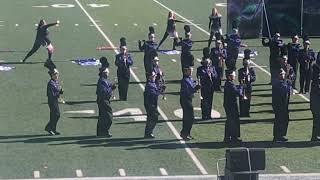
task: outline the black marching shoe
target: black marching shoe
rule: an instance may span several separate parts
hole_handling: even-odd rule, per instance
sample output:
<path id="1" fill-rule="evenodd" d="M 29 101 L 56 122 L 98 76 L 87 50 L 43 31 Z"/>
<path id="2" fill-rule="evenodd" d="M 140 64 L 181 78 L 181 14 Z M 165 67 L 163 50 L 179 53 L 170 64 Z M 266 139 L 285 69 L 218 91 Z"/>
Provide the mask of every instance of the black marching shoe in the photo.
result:
<path id="1" fill-rule="evenodd" d="M 146 134 L 145 133 L 144 138 L 150 139 L 154 139 L 155 138 L 154 134 L 150 133 L 151 134 Z"/>
<path id="2" fill-rule="evenodd" d="M 52 130 L 48 130 L 46 129 L 44 130 L 48 132 L 50 136 L 52 136 L 56 135 L 54 131 Z"/>
<path id="3" fill-rule="evenodd" d="M 313 142 L 320 142 L 320 137 L 318 136 L 314 137 L 312 137 L 311 140 Z"/>
<path id="4" fill-rule="evenodd" d="M 276 142 L 284 142 L 288 141 L 288 139 L 282 136 L 283 137 L 274 137 L 273 141 Z"/>
<path id="5" fill-rule="evenodd" d="M 193 138 L 188 135 L 186 135 L 180 134 L 180 136 L 183 140 L 188 141 L 192 139 Z"/>
<path id="6" fill-rule="evenodd" d="M 54 135 L 61 135 L 61 133 L 57 131 L 52 131 L 56 134 Z"/>
<path id="7" fill-rule="evenodd" d="M 224 138 L 223 142 L 226 143 L 227 143 L 231 142 L 230 138 Z"/>
<path id="8" fill-rule="evenodd" d="M 243 141 L 239 138 L 235 137 L 236 138 L 231 138 L 231 142 L 235 143 L 239 143 Z"/>
<path id="9" fill-rule="evenodd" d="M 97 137 L 104 137 L 108 138 L 112 137 L 112 134 L 108 132 L 104 133 L 97 133 Z"/>

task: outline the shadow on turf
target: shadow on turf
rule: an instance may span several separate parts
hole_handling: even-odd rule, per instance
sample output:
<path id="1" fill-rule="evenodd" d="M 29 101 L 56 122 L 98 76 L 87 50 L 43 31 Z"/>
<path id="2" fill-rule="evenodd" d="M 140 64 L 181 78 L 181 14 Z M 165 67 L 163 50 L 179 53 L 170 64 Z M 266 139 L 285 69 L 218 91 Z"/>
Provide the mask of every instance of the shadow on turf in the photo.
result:
<path id="1" fill-rule="evenodd" d="M 261 106 L 268 105 L 272 106 L 272 105 L 271 101 L 270 103 L 259 103 L 251 104 L 251 106 Z M 309 102 L 305 101 L 299 101 L 301 102 L 298 101 L 296 102 L 290 102 L 290 106 L 292 104 L 309 104 Z"/>

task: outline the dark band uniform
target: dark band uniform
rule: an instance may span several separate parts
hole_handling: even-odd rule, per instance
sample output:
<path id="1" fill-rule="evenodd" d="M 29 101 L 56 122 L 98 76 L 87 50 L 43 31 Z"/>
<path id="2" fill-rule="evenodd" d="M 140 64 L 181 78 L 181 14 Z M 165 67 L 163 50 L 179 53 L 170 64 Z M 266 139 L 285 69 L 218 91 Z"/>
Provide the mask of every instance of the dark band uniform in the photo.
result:
<path id="1" fill-rule="evenodd" d="M 192 40 L 186 38 L 177 43 L 177 46 L 181 46 L 181 55 L 180 57 L 181 61 L 182 71 L 183 73 L 183 69 L 192 66 L 194 66 L 194 57 L 191 53 L 191 49 L 193 44 Z"/>
<path id="2" fill-rule="evenodd" d="M 271 76 L 271 81 L 269 82 L 272 82 L 272 79 L 277 77 L 277 73 L 279 69 L 279 63 L 278 59 L 281 55 L 281 49 L 283 46 L 283 41 L 280 39 L 276 39 L 275 37 L 271 39 L 270 38 L 268 42 L 265 42 L 265 38 L 262 39 L 262 45 L 266 47 L 269 47 L 270 52 L 269 61 L 270 70 Z"/>
<path id="3" fill-rule="evenodd" d="M 226 49 L 217 47 L 213 48 L 211 50 L 210 56 L 212 61 L 212 65 L 214 66 L 217 72 L 218 77 L 218 82 L 219 88 L 221 85 L 221 80 L 223 79 L 224 69 L 224 62 L 226 58 L 227 54 Z"/>
<path id="4" fill-rule="evenodd" d="M 239 35 L 237 34 L 231 34 L 229 37 L 228 35 L 226 39 L 227 45 L 227 55 L 225 63 L 226 63 L 227 69 L 236 69 L 236 60 L 238 59 L 239 49 L 241 45 L 241 40 Z"/>
<path id="5" fill-rule="evenodd" d="M 108 81 L 105 77 L 100 77 L 97 83 L 96 96 L 97 94 L 97 102 L 99 110 L 99 114 L 97 126 L 97 136 L 110 136 L 109 130 L 112 124 L 113 114 L 112 115 L 112 110 L 110 102 L 110 99 L 112 95 L 112 91 L 113 87 L 112 83 Z"/>
<path id="6" fill-rule="evenodd" d="M 130 65 L 131 67 L 133 63 L 133 59 L 130 54 L 125 54 L 121 53 L 116 55 L 115 65 L 118 67 L 117 72 L 118 84 L 119 92 L 119 96 L 120 100 L 127 100 L 127 95 L 130 77 Z"/>
<path id="7" fill-rule="evenodd" d="M 288 62 L 291 66 L 293 69 L 295 75 L 297 74 L 298 64 L 299 52 L 301 45 L 298 43 L 288 43 L 287 47 L 288 49 Z M 296 79 L 294 79 L 292 83 L 293 88 L 297 88 L 295 86 Z"/>
<path id="8" fill-rule="evenodd" d="M 310 82 L 311 82 L 312 68 L 312 62 L 315 61 L 315 51 L 314 53 L 313 49 L 301 49 L 299 52 L 300 73 L 300 92 L 303 93 L 309 92 Z"/>
<path id="9" fill-rule="evenodd" d="M 227 79 L 224 86 L 224 101 L 223 105 L 225 110 L 227 120 L 226 121 L 225 126 L 225 130 L 224 141 L 226 142 L 233 141 L 237 141 L 240 136 L 240 123 L 238 107 L 237 100 L 237 96 L 241 96 L 243 90 L 242 86 L 236 86 L 232 80 Z M 226 75 L 229 75 L 233 72 L 227 71 L 226 70 Z"/>
<path id="10" fill-rule="evenodd" d="M 275 114 L 274 126 L 273 131 L 274 141 L 278 141 L 278 140 L 282 141 L 286 141 L 287 140 L 283 137 L 287 135 L 287 131 L 289 120 L 289 112 L 288 108 L 289 102 L 290 86 L 287 80 L 286 79 L 282 80 L 278 79 L 273 79 L 272 86 L 272 104 L 273 110 Z M 280 73 L 285 73 L 284 71 Z"/>
<path id="11" fill-rule="evenodd" d="M 147 114 L 147 120 L 145 130 L 145 137 L 149 138 L 149 137 L 153 138 L 153 131 L 155 127 L 158 120 L 158 110 L 157 112 L 158 97 L 160 93 L 160 90 L 158 85 L 153 81 L 149 79 L 145 87 L 144 96 L 144 106 L 146 110 Z"/>
<path id="12" fill-rule="evenodd" d="M 239 98 L 240 116 L 241 117 L 250 117 L 250 105 L 251 101 L 252 85 L 252 81 L 253 83 L 256 79 L 256 74 L 254 68 L 250 67 L 246 68 L 242 68 L 238 70 L 238 78 L 239 82 L 244 84 L 244 88 L 246 100 L 243 95 Z"/>
<path id="13" fill-rule="evenodd" d="M 211 116 L 212 106 L 214 91 L 217 86 L 217 73 L 215 69 L 216 68 L 211 65 L 212 64 L 206 65 L 202 63 L 202 66 L 198 67 L 197 70 L 197 79 L 200 79 L 201 91 L 201 97 L 202 95 L 201 103 L 202 120 L 207 120 L 212 118 Z M 207 60 L 202 60 L 205 61 Z"/>
<path id="14" fill-rule="evenodd" d="M 312 112 L 313 116 L 313 125 L 312 136 L 311 141 L 320 141 L 320 59 L 318 59 L 316 64 L 313 65 L 313 71 L 311 88 L 310 97 L 310 108 Z"/>
<path id="15" fill-rule="evenodd" d="M 182 80 L 181 79 L 180 98 L 180 104 L 182 108 L 183 113 L 183 117 L 182 119 L 183 123 L 183 127 L 180 133 L 181 137 L 186 140 L 192 139 L 191 138 L 190 134 L 194 121 L 194 111 L 192 103 L 192 98 L 194 97 L 194 93 L 201 87 L 198 87 L 194 81 L 191 76 L 186 76 L 185 74 Z"/>
<path id="16" fill-rule="evenodd" d="M 45 128 L 46 131 L 53 135 L 57 134 L 56 131 L 56 129 L 57 123 L 60 117 L 60 112 L 58 103 L 58 99 L 63 92 L 60 85 L 58 80 L 50 79 L 47 85 L 47 91 L 48 103 L 50 111 L 50 119 Z M 55 73 L 59 73 L 55 70 L 51 70 L 53 71 L 49 71 L 50 76 L 51 76 Z"/>
<path id="17" fill-rule="evenodd" d="M 139 41 L 139 47 L 140 51 L 144 51 L 144 66 L 146 74 L 150 74 L 152 71 L 152 60 L 151 53 L 152 51 L 156 51 L 157 46 L 158 46 L 156 42 L 148 40 L 149 41 L 144 41 L 143 45 L 141 45 L 141 41 Z"/>

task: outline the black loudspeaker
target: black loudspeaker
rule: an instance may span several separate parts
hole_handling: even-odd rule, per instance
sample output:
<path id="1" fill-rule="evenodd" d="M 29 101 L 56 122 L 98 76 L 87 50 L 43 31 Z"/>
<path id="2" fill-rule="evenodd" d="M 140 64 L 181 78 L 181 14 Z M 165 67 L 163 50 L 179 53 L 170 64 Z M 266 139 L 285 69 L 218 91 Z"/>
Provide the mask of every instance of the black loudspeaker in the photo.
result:
<path id="1" fill-rule="evenodd" d="M 224 180 L 259 180 L 259 175 L 257 171 L 250 172 L 244 171 L 246 172 L 230 172 L 230 170 L 226 169 L 225 170 L 225 175 Z"/>
<path id="2" fill-rule="evenodd" d="M 265 168 L 265 150 L 260 148 L 235 148 L 233 149 L 227 149 L 226 152 L 226 167 L 224 167 L 232 172 L 250 171 L 249 163 L 249 159 L 250 159 L 251 171 L 264 170 Z M 248 156 L 249 154 L 250 158 Z"/>

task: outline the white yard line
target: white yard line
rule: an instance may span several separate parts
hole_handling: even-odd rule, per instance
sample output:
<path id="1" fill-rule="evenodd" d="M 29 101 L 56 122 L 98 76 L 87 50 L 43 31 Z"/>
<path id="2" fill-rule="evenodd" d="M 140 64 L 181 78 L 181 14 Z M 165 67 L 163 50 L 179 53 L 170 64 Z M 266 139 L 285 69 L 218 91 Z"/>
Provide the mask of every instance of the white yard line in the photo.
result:
<path id="1" fill-rule="evenodd" d="M 40 178 L 40 171 L 34 171 L 33 174 L 34 178 Z"/>
<path id="2" fill-rule="evenodd" d="M 291 171 L 285 166 L 280 166 L 281 169 L 286 173 L 291 173 Z"/>
<path id="3" fill-rule="evenodd" d="M 78 110 L 74 111 L 66 111 L 63 113 L 68 114 L 95 114 L 95 110 Z"/>
<path id="4" fill-rule="evenodd" d="M 166 176 L 168 176 L 168 174 L 166 170 L 167 169 L 161 168 L 159 168 L 161 175 Z"/>
<path id="5" fill-rule="evenodd" d="M 81 169 L 77 169 L 76 172 L 76 176 L 79 177 L 83 177 L 83 174 Z"/>
<path id="6" fill-rule="evenodd" d="M 210 35 L 210 33 L 199 26 L 188 19 L 184 17 L 175 11 L 171 9 L 163 4 L 156 0 L 153 0 L 153 1 L 169 11 L 172 11 L 173 12 L 182 19 L 186 22 L 193 25 L 195 27 L 201 31 L 208 35 Z M 270 76 L 271 76 L 270 72 L 269 72 L 261 66 L 260 66 L 257 64 L 253 62 L 252 63 L 252 64 L 262 71 L 269 75 Z M 309 102 L 311 100 L 309 99 L 305 96 L 301 94 L 298 94 L 300 97 Z M 295 91 L 293 92 L 297 93 L 299 92 Z"/>
<path id="7" fill-rule="evenodd" d="M 163 119 L 164 119 L 171 130 L 176 137 L 184 147 L 185 150 L 194 162 L 195 164 L 202 174 L 206 175 L 208 173 L 204 167 L 199 160 L 188 146 L 184 140 L 181 140 L 180 134 L 178 132 L 172 123 L 167 120 L 169 120 L 165 113 L 164 113 L 160 107 L 158 107 L 158 110 Z M 97 24 L 91 16 L 85 9 L 79 1 L 80 0 L 75 0 L 75 1 L 95 26 L 96 28 L 104 38 L 110 45 L 111 47 L 115 48 L 114 44 L 112 42 L 108 37 Z M 130 72 L 134 79 L 138 82 L 139 82 L 139 85 L 143 91 L 144 89 L 144 87 L 140 80 L 134 72 L 134 71 L 130 69 Z M 115 49 L 114 52 L 118 54 L 119 52 L 119 51 Z"/>
<path id="8" fill-rule="evenodd" d="M 119 170 L 119 175 L 123 177 L 126 176 L 126 173 L 124 169 L 119 169 L 118 172 Z"/>

